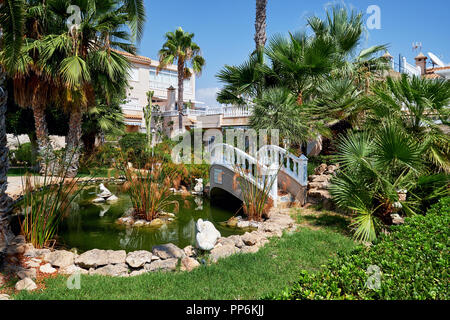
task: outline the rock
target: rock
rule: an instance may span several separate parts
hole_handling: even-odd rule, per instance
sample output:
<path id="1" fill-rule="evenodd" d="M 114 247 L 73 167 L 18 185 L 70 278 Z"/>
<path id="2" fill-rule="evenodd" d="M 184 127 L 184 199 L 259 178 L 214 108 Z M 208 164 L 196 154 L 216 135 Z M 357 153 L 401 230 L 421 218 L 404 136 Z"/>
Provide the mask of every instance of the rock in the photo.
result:
<path id="1" fill-rule="evenodd" d="M 404 224 L 404 218 L 403 218 L 398 214 L 391 214 L 392 222 L 392 224 L 397 225 Z"/>
<path id="2" fill-rule="evenodd" d="M 203 221 L 202 219 L 198 219 L 196 226 L 197 231 L 196 238 L 196 243 L 197 247 L 203 250 L 207 250 L 208 251 L 213 249 L 215 245 L 217 240 L 221 235 L 220 233 L 214 226 L 210 221 Z"/>
<path id="3" fill-rule="evenodd" d="M 147 221 L 145 220 L 138 220 L 134 222 L 134 226 L 137 227 L 139 227 L 147 225 Z"/>
<path id="4" fill-rule="evenodd" d="M 217 247 L 210 251 L 210 258 L 212 262 L 217 262 L 219 259 L 227 257 L 237 252 L 237 250 L 235 246 L 229 245 L 222 245 L 224 246 Z"/>
<path id="5" fill-rule="evenodd" d="M 144 269 L 140 269 L 142 270 L 137 270 L 133 271 L 128 275 L 131 277 L 137 276 L 150 272 Z"/>
<path id="6" fill-rule="evenodd" d="M 329 165 L 327 168 L 326 173 L 329 174 L 333 174 L 338 170 L 339 166 L 339 164 L 335 164 L 337 165 Z"/>
<path id="7" fill-rule="evenodd" d="M 308 184 L 308 188 L 313 189 L 328 189 L 329 185 L 329 183 L 328 181 L 322 182 L 317 182 L 313 181 L 315 182 L 311 182 Z"/>
<path id="8" fill-rule="evenodd" d="M 244 243 L 242 240 L 241 236 L 237 235 L 234 235 L 227 238 L 233 241 L 235 246 L 238 248 L 241 248 L 246 245 Z"/>
<path id="9" fill-rule="evenodd" d="M 15 288 L 18 291 L 26 290 L 29 291 L 37 289 L 37 286 L 33 280 L 29 278 L 24 278 L 16 283 Z"/>
<path id="10" fill-rule="evenodd" d="M 155 219 L 154 219 L 150 222 L 150 226 L 153 227 L 160 227 L 164 224 L 163 220 L 162 220 L 158 218 Z"/>
<path id="11" fill-rule="evenodd" d="M 29 257 L 35 258 L 40 257 L 48 257 L 48 255 L 52 252 L 48 249 L 35 249 L 33 250 L 29 250 L 24 253 L 24 256 Z"/>
<path id="12" fill-rule="evenodd" d="M 164 260 L 164 259 L 179 258 L 184 258 L 186 255 L 183 250 L 179 248 L 175 245 L 171 243 L 168 244 L 160 245 L 152 247 L 152 253 L 157 256 Z"/>
<path id="13" fill-rule="evenodd" d="M 239 228 L 249 228 L 250 226 L 250 222 L 245 220 L 242 220 L 238 222 L 236 226 Z"/>
<path id="14" fill-rule="evenodd" d="M 231 217 L 227 222 L 227 226 L 230 227 L 234 228 L 235 227 L 236 227 L 239 221 L 240 220 L 235 217 Z"/>
<path id="15" fill-rule="evenodd" d="M 248 246 L 253 246 L 257 244 L 262 238 L 263 237 L 253 232 L 251 233 L 246 232 L 242 237 L 243 242 Z"/>
<path id="16" fill-rule="evenodd" d="M 107 250 L 108 260 L 108 264 L 123 264 L 126 262 L 126 258 L 127 254 L 125 250 L 120 250 L 116 251 L 112 250 Z"/>
<path id="17" fill-rule="evenodd" d="M 17 235 L 12 241 L 13 244 L 25 244 L 26 242 L 25 236 L 23 235 Z"/>
<path id="18" fill-rule="evenodd" d="M 200 266 L 200 263 L 195 259 L 188 257 L 186 257 L 181 260 L 181 271 L 191 271 L 196 268 Z"/>
<path id="19" fill-rule="evenodd" d="M 99 275 L 106 276 L 121 277 L 128 276 L 128 268 L 126 264 L 122 263 L 123 264 L 107 265 L 94 270 L 92 268 L 89 272 L 89 275 Z"/>
<path id="20" fill-rule="evenodd" d="M 190 246 L 185 247 L 183 250 L 185 254 L 187 257 L 191 257 L 196 256 L 197 253 L 196 252 L 195 248 L 193 246 L 189 245 Z"/>
<path id="21" fill-rule="evenodd" d="M 259 249 L 259 247 L 257 246 L 244 246 L 241 250 L 242 253 L 256 253 Z"/>
<path id="22" fill-rule="evenodd" d="M 28 278 L 32 279 L 36 279 L 36 275 L 37 275 L 36 269 L 32 268 L 34 269 L 25 269 L 18 272 L 17 273 L 18 278 L 23 279 Z"/>
<path id="23" fill-rule="evenodd" d="M 36 268 L 40 266 L 40 262 L 35 261 L 32 260 L 24 262 L 24 265 L 29 268 Z"/>
<path id="24" fill-rule="evenodd" d="M 233 240 L 229 238 L 222 237 L 217 240 L 218 245 L 219 244 L 224 245 L 235 245 L 235 244 L 234 240 Z"/>
<path id="25" fill-rule="evenodd" d="M 73 252 L 63 250 L 59 250 L 50 253 L 46 255 L 45 260 L 51 264 L 52 266 L 59 267 L 65 267 L 73 264 L 74 262 L 74 258 L 75 256 Z"/>
<path id="26" fill-rule="evenodd" d="M 126 258 L 126 262 L 130 267 L 135 268 L 139 268 L 152 261 L 152 253 L 144 250 L 140 250 L 140 251 L 129 252 Z"/>
<path id="27" fill-rule="evenodd" d="M 88 274 L 88 271 L 73 264 L 74 265 L 67 266 L 59 269 L 59 273 L 65 275 L 71 275 L 77 273 L 84 274 Z"/>
<path id="28" fill-rule="evenodd" d="M 309 190 L 307 194 L 308 194 L 309 197 L 312 197 L 326 199 L 330 199 L 332 198 L 329 192 L 326 190 L 310 189 L 312 190 Z"/>
<path id="29" fill-rule="evenodd" d="M 7 294 L 0 294 L 0 300 L 11 300 L 9 295 Z"/>
<path id="30" fill-rule="evenodd" d="M 0 273 L 0 288 L 6 283 L 6 279 L 4 278 L 3 274 Z"/>
<path id="31" fill-rule="evenodd" d="M 320 175 L 324 173 L 327 169 L 329 167 L 325 164 L 321 164 L 319 167 L 315 168 L 314 172 L 315 172 L 316 175 Z"/>
<path id="32" fill-rule="evenodd" d="M 107 265 L 109 261 L 109 256 L 106 250 L 93 249 L 86 252 L 78 256 L 75 260 L 75 264 L 84 268 L 98 268 L 96 267 Z"/>
<path id="33" fill-rule="evenodd" d="M 331 178 L 331 176 L 327 175 L 312 175 L 307 179 L 312 182 L 328 182 Z"/>
<path id="34" fill-rule="evenodd" d="M 25 245 L 23 244 L 12 244 L 7 247 L 6 254 L 9 256 L 11 256 L 19 254 L 23 254 L 25 251 Z"/>
<path id="35" fill-rule="evenodd" d="M 178 263 L 178 259 L 174 258 L 171 259 L 154 261 L 154 262 L 145 265 L 145 270 L 150 271 L 159 271 L 157 270 L 164 271 L 175 271 Z"/>
<path id="36" fill-rule="evenodd" d="M 52 274 L 56 272 L 57 270 L 55 268 L 54 269 L 50 263 L 47 263 L 47 264 L 40 266 L 39 271 L 40 269 L 40 272 L 48 274 Z"/>
<path id="37" fill-rule="evenodd" d="M 100 203 L 105 202 L 105 199 L 101 197 L 98 197 L 93 200 L 91 201 L 94 203 Z"/>

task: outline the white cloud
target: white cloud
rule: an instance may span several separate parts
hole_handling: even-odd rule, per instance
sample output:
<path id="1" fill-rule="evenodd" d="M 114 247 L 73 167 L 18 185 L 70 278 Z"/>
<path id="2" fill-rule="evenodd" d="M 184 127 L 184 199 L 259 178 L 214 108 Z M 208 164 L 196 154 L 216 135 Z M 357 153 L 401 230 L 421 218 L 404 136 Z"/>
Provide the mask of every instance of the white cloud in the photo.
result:
<path id="1" fill-rule="evenodd" d="M 215 106 L 220 106 L 220 105 L 216 100 L 217 94 L 220 90 L 221 89 L 217 87 L 214 87 L 210 88 L 200 88 L 196 90 L 196 100 L 199 101 L 204 102 L 206 106 L 214 107 Z M 203 105 L 198 105 L 201 106 L 205 106 Z"/>

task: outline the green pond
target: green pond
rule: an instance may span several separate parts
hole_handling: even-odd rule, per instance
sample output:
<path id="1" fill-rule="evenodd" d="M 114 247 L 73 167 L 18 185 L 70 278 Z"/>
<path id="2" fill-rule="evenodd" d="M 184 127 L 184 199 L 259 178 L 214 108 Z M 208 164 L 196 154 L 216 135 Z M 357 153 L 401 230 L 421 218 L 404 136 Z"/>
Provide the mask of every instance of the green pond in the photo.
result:
<path id="1" fill-rule="evenodd" d="M 223 236 L 227 236 L 235 234 L 243 234 L 242 230 L 227 227 L 224 223 L 237 212 L 236 204 L 230 205 L 231 201 L 221 201 L 220 206 L 214 205 L 207 198 L 191 196 L 183 197 L 173 194 L 173 199 L 179 201 L 179 210 L 174 220 L 157 229 L 146 227 L 134 227 L 118 224 L 117 219 L 123 216 L 125 212 L 131 208 L 131 201 L 127 194 L 123 193 L 118 185 L 106 185 L 106 187 L 118 197 L 118 201 L 110 203 L 95 204 L 91 202 L 99 191 L 97 186 L 86 187 L 72 204 L 72 208 L 69 214 L 63 221 L 58 231 L 57 244 L 63 247 L 70 248 L 76 248 L 80 253 L 94 248 L 101 249 L 124 250 L 128 252 L 138 250 L 150 250 L 155 245 L 169 243 L 173 243 L 181 248 L 195 244 L 196 228 L 196 220 L 201 219 L 211 221 Z M 222 203 L 226 202 L 227 208 Z"/>

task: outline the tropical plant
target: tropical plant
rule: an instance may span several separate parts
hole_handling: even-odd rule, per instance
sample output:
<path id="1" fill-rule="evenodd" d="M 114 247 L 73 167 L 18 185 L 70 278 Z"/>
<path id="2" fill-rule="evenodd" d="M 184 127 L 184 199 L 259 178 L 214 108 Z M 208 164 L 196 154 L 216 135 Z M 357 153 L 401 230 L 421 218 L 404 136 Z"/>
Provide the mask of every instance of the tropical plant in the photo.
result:
<path id="1" fill-rule="evenodd" d="M 75 3 L 80 8 L 81 22 L 68 30 L 66 22 L 70 15 L 66 9 L 74 3 L 66 0 L 52 0 L 45 4 L 34 5 L 31 1 L 28 7 L 29 23 L 36 27 L 30 29 L 22 55 L 16 67 L 17 73 L 15 87 L 19 104 L 26 107 L 31 106 L 35 114 L 37 130 L 44 141 L 47 135 L 43 108 L 51 101 L 70 114 L 67 144 L 68 153 L 80 149 L 82 114 L 95 105 L 95 96 L 101 93 L 108 104 L 113 95 L 126 87 L 129 64 L 127 58 L 110 49 L 117 48 L 133 53 L 135 49 L 133 45 L 134 39 L 141 36 L 144 17 L 142 1 L 92 1 Z M 77 151 L 71 159 L 70 176 L 76 175 L 78 164 L 79 152 Z M 25 85 L 25 89 L 20 89 Z"/>
<path id="2" fill-rule="evenodd" d="M 357 239 L 365 241 L 373 241 L 384 225 L 392 224 L 392 214 L 396 213 L 409 216 L 420 212 L 420 206 L 425 195 L 416 192 L 418 185 L 432 184 L 436 191 L 431 198 L 426 197 L 428 202 L 432 198 L 436 199 L 444 194 L 448 183 L 448 176 L 439 178 L 427 178 L 432 173 L 427 168 L 423 155 L 426 145 L 417 140 L 396 122 L 388 121 L 379 126 L 377 130 L 354 133 L 342 138 L 338 146 L 337 160 L 341 164 L 341 168 L 337 176 L 331 180 L 330 192 L 338 206 L 351 211 L 354 218 L 352 225 Z M 406 191 L 408 195 L 407 199 L 402 199 L 399 194 Z"/>
<path id="3" fill-rule="evenodd" d="M 128 167 L 127 162 L 121 164 L 120 170 L 125 173 L 126 181 L 123 188 L 129 195 L 131 199 L 134 211 L 133 216 L 140 219 L 151 221 L 159 216 L 163 211 L 173 207 L 176 212 L 179 208 L 179 203 L 175 200 L 171 200 L 172 193 L 170 189 L 173 185 L 175 177 L 175 172 L 165 169 L 166 164 L 162 163 L 158 163 L 152 159 L 150 159 L 143 168 L 132 168 Z"/>
<path id="4" fill-rule="evenodd" d="M 179 130 L 181 131 L 183 127 L 182 122 L 182 115 L 184 104 L 183 96 L 184 90 L 184 80 L 190 78 L 192 75 L 192 71 L 197 74 L 200 74 L 205 64 L 205 60 L 201 55 L 200 48 L 193 40 L 194 34 L 192 33 L 186 32 L 180 27 L 173 32 L 169 32 L 165 34 L 166 41 L 159 52 L 159 62 L 158 71 L 170 64 L 173 64 L 176 60 L 178 75 L 178 100 L 177 102 L 179 114 Z M 188 67 L 190 63 L 192 70 Z"/>
<path id="5" fill-rule="evenodd" d="M 278 174 L 279 168 L 275 169 L 264 166 L 257 165 L 252 168 L 252 172 L 245 168 L 239 165 L 233 167 L 235 173 L 233 177 L 233 189 L 240 188 L 243 200 L 242 203 L 242 209 L 244 213 L 248 218 L 248 220 L 261 221 L 263 217 L 267 216 L 270 209 L 273 205 L 273 201 L 270 197 L 270 192 Z"/>
<path id="6" fill-rule="evenodd" d="M 7 102 L 8 96 L 5 85 L 5 72 L 12 72 L 16 60 L 21 50 L 24 21 L 23 20 L 23 0 L 0 0 L 0 46 L 1 50 L 0 63 L 0 218 L 5 213 L 9 211 L 11 203 L 10 199 L 6 193 L 7 185 L 7 173 L 9 165 L 8 160 L 8 149 L 7 145 L 5 117 L 7 106 Z M 0 229 L 3 226 L 2 221 L 0 221 Z"/>
<path id="7" fill-rule="evenodd" d="M 256 98 L 254 102 L 253 112 L 250 118 L 249 123 L 252 128 L 256 130 L 279 130 L 280 137 L 289 144 L 300 144 L 308 141 L 313 138 L 314 130 L 311 130 L 312 123 L 308 119 L 307 114 L 302 114 L 301 110 L 297 103 L 296 97 L 287 88 L 272 88 L 265 91 L 261 98 Z M 320 127 L 320 121 L 313 124 L 316 128 Z"/>
<path id="8" fill-rule="evenodd" d="M 365 99 L 364 103 L 367 113 L 367 125 L 375 130 L 382 123 L 390 119 L 398 123 L 410 134 L 421 143 L 425 146 L 424 155 L 439 169 L 450 172 L 450 161 L 449 157 L 450 143 L 448 135 L 443 130 L 444 126 L 449 124 L 450 84 L 448 81 L 438 79 L 434 80 L 420 78 L 403 75 L 401 79 L 395 80 L 388 77 L 385 83 L 380 83 L 372 89 L 373 94 Z"/>
<path id="9" fill-rule="evenodd" d="M 152 133 L 151 129 L 152 115 L 152 111 L 153 107 L 152 104 L 152 100 L 154 93 L 154 91 L 148 91 L 147 94 L 147 105 L 143 108 L 143 112 L 145 121 L 146 128 L 147 144 L 147 151 L 151 151 L 150 150 L 152 146 Z"/>
<path id="10" fill-rule="evenodd" d="M 66 154 L 60 158 L 58 166 L 52 166 L 46 165 L 43 176 L 31 176 L 31 174 L 26 174 L 23 182 L 24 195 L 21 204 L 21 209 L 24 216 L 20 223 L 22 233 L 25 237 L 26 241 L 32 243 L 35 248 L 41 248 L 49 246 L 55 242 L 55 236 L 60 222 L 70 211 L 71 205 L 83 188 L 84 184 L 79 184 L 79 178 L 75 179 L 67 179 L 68 168 L 65 164 Z"/>

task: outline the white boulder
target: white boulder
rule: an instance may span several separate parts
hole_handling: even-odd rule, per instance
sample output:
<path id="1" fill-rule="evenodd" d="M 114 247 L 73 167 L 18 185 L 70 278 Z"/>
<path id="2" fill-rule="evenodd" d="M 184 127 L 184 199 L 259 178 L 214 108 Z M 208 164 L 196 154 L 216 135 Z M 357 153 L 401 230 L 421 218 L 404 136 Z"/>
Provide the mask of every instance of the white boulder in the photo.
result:
<path id="1" fill-rule="evenodd" d="M 207 250 L 208 251 L 213 249 L 217 241 L 217 239 L 221 237 L 220 233 L 214 226 L 210 221 L 203 221 L 202 219 L 198 219 L 196 226 L 197 232 L 196 239 L 196 243 L 197 247 L 203 250 Z"/>

